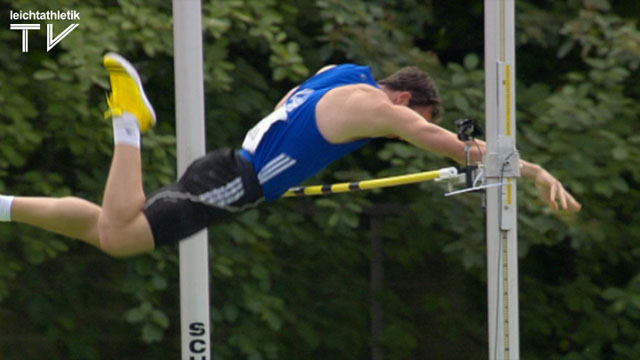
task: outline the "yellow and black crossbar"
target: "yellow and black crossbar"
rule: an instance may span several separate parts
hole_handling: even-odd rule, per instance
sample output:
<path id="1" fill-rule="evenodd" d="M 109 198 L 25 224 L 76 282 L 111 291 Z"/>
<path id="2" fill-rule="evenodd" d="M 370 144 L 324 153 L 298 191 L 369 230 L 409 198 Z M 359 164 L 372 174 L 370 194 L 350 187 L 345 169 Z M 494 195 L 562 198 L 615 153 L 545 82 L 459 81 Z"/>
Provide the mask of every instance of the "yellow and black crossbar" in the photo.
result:
<path id="1" fill-rule="evenodd" d="M 297 197 L 302 196 L 325 195 L 330 194 L 389 187 L 404 185 L 431 180 L 442 180 L 456 177 L 458 174 L 456 167 L 450 167 L 437 170 L 389 177 L 351 182 L 340 183 L 321 185 L 315 185 L 300 187 L 294 187 L 289 189 L 282 197 Z"/>

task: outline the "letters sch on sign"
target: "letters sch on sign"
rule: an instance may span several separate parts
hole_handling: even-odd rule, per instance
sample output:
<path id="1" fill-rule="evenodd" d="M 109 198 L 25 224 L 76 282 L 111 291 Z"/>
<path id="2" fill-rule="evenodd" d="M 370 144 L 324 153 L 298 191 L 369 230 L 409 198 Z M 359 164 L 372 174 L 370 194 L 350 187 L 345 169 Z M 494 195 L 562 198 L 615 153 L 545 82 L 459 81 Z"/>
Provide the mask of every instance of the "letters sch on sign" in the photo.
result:
<path id="1" fill-rule="evenodd" d="M 189 334 L 191 338 L 188 345 L 190 356 L 189 360 L 206 360 L 207 346 L 207 341 L 206 337 L 207 335 L 206 324 L 199 322 L 196 322 L 189 324 Z"/>
<path id="2" fill-rule="evenodd" d="M 19 20 L 25 21 L 42 20 L 79 20 L 80 18 L 78 11 L 47 11 L 43 12 L 39 11 L 20 11 L 18 12 L 10 11 L 10 18 L 12 21 Z M 54 37 L 53 24 L 46 24 L 47 32 L 46 43 L 48 52 L 66 37 L 75 29 L 80 25 L 77 23 L 73 23 L 68 26 L 60 33 Z M 37 23 L 10 23 L 10 30 L 20 30 L 22 33 L 22 53 L 29 53 L 29 30 L 41 30 L 41 24 Z"/>

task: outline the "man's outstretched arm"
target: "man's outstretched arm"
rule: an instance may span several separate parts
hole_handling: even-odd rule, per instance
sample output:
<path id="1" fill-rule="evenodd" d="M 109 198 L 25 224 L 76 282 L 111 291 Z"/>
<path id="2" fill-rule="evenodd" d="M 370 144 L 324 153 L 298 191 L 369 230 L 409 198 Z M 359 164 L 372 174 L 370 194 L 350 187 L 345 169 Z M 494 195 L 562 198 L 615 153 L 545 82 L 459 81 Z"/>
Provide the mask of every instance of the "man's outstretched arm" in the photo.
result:
<path id="1" fill-rule="evenodd" d="M 398 137 L 424 150 L 430 151 L 450 158 L 461 164 L 465 162 L 465 144 L 457 138 L 456 134 L 435 124 L 428 122 L 416 112 L 405 106 L 391 104 L 383 93 L 378 96 L 369 94 L 368 100 L 362 97 L 359 101 L 371 101 L 370 106 L 361 103 L 361 108 L 372 108 L 370 112 L 361 116 L 371 116 L 370 126 L 362 136 L 393 136 Z M 555 212 L 560 209 L 572 211 L 577 211 L 581 210 L 581 205 L 564 187 L 560 182 L 541 166 L 521 160 L 521 176 L 533 179 L 540 196 Z M 486 151 L 486 144 L 478 139 L 477 146 L 471 146 L 471 162 L 482 161 L 482 156 Z"/>
<path id="2" fill-rule="evenodd" d="M 582 206 L 564 187 L 561 182 L 554 177 L 546 170 L 542 166 L 520 159 L 520 166 L 521 176 L 533 179 L 536 187 L 542 199 L 555 211 L 561 210 L 579 211 Z M 481 161 L 482 155 L 486 153 L 486 142 L 477 139 L 473 142 L 477 145 L 474 162 Z M 559 207 L 556 198 L 560 205 Z"/>

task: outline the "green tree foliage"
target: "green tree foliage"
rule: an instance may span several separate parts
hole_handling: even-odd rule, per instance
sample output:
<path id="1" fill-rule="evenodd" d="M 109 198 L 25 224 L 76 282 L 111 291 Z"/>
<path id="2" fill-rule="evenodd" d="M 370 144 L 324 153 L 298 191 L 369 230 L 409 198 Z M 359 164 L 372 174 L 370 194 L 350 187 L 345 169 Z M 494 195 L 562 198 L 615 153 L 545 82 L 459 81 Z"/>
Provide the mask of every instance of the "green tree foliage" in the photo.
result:
<path id="1" fill-rule="evenodd" d="M 371 344 L 379 344 L 387 359 L 485 359 L 487 351 L 484 213 L 477 193 L 444 199 L 445 186 L 427 183 L 394 189 L 313 199 L 287 199 L 244 213 L 236 221 L 210 229 L 213 353 L 217 359 L 368 359 Z M 518 144 L 522 157 L 549 168 L 585 205 L 579 215 L 552 214 L 538 198 L 530 181 L 521 180 L 519 199 L 520 298 L 521 352 L 524 359 L 634 359 L 640 357 L 640 252 L 637 208 L 640 178 L 638 122 L 640 35 L 637 24 L 640 8 L 634 1 L 578 0 L 566 1 L 517 1 L 517 68 Z M 143 138 L 144 182 L 149 192 L 175 178 L 175 159 L 171 3 L 166 1 L 118 0 L 0 0 L 0 110 L 0 193 L 46 196 L 76 194 L 99 204 L 112 150 L 110 125 L 102 116 L 108 81 L 99 61 L 104 51 L 119 51 L 137 65 L 159 116 L 159 126 Z M 203 5 L 206 106 L 208 147 L 237 146 L 250 126 L 267 113 L 292 86 L 327 63 L 351 62 L 368 63 L 379 78 L 404 65 L 416 64 L 429 71 L 438 83 L 445 104 L 444 127 L 458 117 L 483 118 L 482 5 L 480 1 L 437 2 L 372 0 L 347 1 L 329 0 L 278 1 L 206 0 Z M 176 248 L 160 249 L 151 254 L 125 260 L 112 259 L 87 246 L 18 224 L 0 224 L 0 359 L 58 359 L 175 359 L 180 354 Z M 449 161 L 397 142 L 378 140 L 315 177 L 312 182 L 330 182 L 406 173 L 452 165 Z M 59 10 L 79 10 L 80 26 L 47 54 L 45 30 L 29 32 L 30 53 L 21 53 L 21 32 L 9 30 L 8 10 Z M 375 339 L 370 334 L 369 243 L 373 231 L 384 238 L 384 288 L 372 294 L 383 308 L 383 332 Z M 57 33 L 69 24 L 53 21 Z"/>

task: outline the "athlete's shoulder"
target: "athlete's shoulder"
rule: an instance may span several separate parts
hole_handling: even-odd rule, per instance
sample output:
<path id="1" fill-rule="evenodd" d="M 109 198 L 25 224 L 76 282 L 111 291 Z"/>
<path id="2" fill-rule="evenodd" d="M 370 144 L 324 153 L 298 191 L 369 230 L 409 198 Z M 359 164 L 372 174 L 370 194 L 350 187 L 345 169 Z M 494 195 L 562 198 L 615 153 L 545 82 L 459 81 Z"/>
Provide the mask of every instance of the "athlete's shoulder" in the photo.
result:
<path id="1" fill-rule="evenodd" d="M 367 100 L 367 102 L 376 103 L 389 101 L 389 99 L 381 89 L 368 83 L 356 83 L 347 85 L 338 88 L 336 92 L 343 91 L 342 97 L 346 94 L 353 96 L 358 98 L 358 101 L 362 101 Z"/>
<path id="2" fill-rule="evenodd" d="M 334 64 L 330 64 L 325 66 L 320 69 L 315 73 L 316 75 L 322 73 L 326 71 L 334 68 L 338 66 L 339 65 Z"/>
<path id="3" fill-rule="evenodd" d="M 333 64 L 327 65 L 318 70 L 315 74 L 316 75 L 332 69 L 360 69 L 364 68 L 366 69 L 370 68 L 367 66 L 351 63 L 343 63 L 341 64 Z"/>

